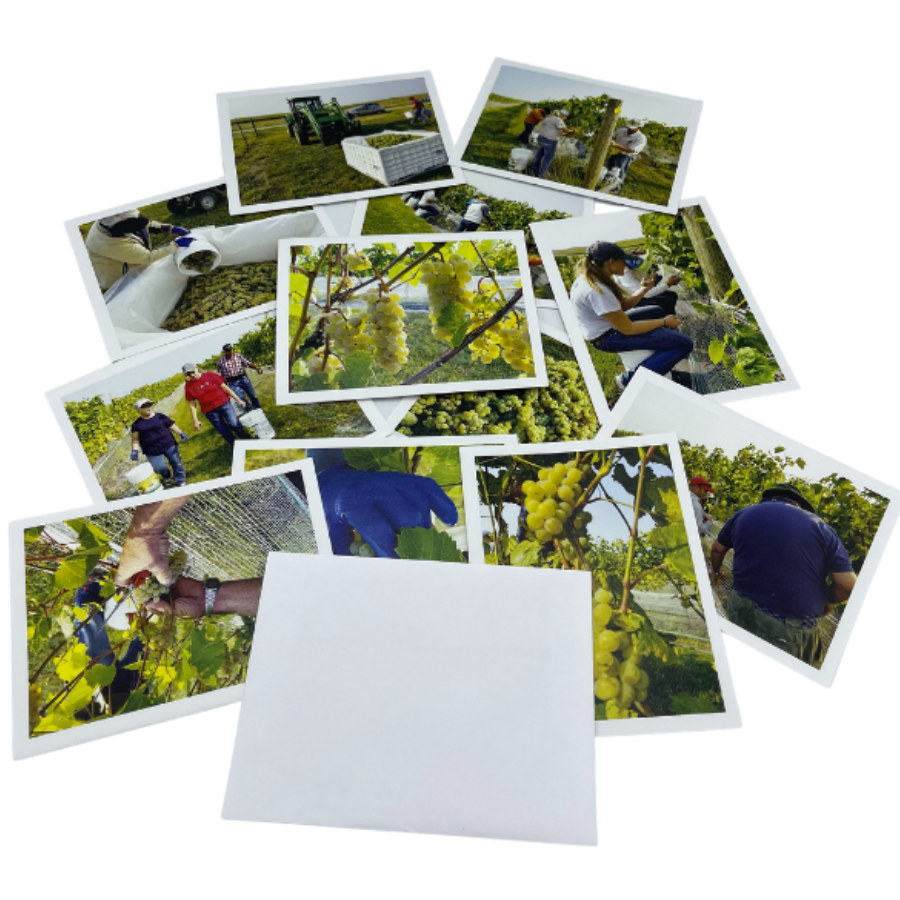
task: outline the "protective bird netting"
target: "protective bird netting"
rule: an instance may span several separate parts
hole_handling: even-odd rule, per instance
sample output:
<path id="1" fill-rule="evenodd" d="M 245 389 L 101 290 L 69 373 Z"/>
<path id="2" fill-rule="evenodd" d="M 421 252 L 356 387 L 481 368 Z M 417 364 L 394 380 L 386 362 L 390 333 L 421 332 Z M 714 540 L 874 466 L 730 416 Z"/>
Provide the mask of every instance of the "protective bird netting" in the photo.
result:
<path id="1" fill-rule="evenodd" d="M 188 555 L 184 575 L 200 579 L 211 577 L 227 580 L 259 577 L 263 574 L 269 552 L 316 553 L 317 549 L 309 508 L 304 493 L 284 476 L 273 476 L 196 494 L 180 509 L 168 528 L 172 550 L 181 549 Z M 133 516 L 132 509 L 124 509 L 92 516 L 88 519 L 98 525 L 115 544 L 123 545 Z"/>

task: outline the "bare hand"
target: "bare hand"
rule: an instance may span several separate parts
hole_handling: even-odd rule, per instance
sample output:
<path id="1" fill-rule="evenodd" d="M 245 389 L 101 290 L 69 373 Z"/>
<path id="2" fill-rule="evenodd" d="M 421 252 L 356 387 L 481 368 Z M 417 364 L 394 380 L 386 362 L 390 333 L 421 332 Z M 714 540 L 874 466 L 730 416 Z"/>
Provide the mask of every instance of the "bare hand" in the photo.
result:
<path id="1" fill-rule="evenodd" d="M 670 286 L 674 286 L 680 283 L 680 276 L 674 274 L 669 276 L 666 283 Z"/>
<path id="2" fill-rule="evenodd" d="M 198 420 L 194 420 L 193 425 L 194 429 L 199 432 L 202 428 L 201 424 Z"/>
<path id="3" fill-rule="evenodd" d="M 163 584 L 168 584 L 171 580 L 171 572 L 169 564 L 170 542 L 166 531 L 141 535 L 129 535 L 125 540 L 116 574 L 116 585 L 125 587 L 131 577 L 139 572 L 147 570 Z"/>
<path id="4" fill-rule="evenodd" d="M 643 278 L 641 283 L 644 287 L 651 288 L 655 285 L 655 279 L 653 275 L 648 275 Z"/>
<path id="5" fill-rule="evenodd" d="M 668 327 L 675 329 L 679 328 L 683 322 L 675 316 L 667 316 L 664 320 L 664 324 Z"/>
<path id="6" fill-rule="evenodd" d="M 185 618 L 201 618 L 205 612 L 205 587 L 199 580 L 187 577 L 181 577 L 170 587 L 169 602 L 156 600 L 146 604 L 146 610 L 158 615 L 172 615 Z"/>

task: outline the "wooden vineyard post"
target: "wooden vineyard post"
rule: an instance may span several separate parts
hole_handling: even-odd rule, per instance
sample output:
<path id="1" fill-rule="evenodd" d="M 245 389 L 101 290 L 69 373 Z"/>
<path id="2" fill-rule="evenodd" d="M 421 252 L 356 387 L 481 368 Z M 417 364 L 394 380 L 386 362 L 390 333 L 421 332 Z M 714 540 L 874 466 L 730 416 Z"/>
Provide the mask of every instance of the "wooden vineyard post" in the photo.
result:
<path id="1" fill-rule="evenodd" d="M 721 302 L 732 287 L 733 273 L 712 230 L 705 221 L 698 221 L 704 217 L 700 206 L 695 205 L 682 209 L 681 214 L 688 234 L 699 262 L 705 280 L 714 299 Z M 738 289 L 728 299 L 729 305 L 740 305 L 744 300 L 742 292 Z"/>
<path id="2" fill-rule="evenodd" d="M 592 153 L 586 168 L 583 188 L 594 190 L 600 175 L 601 169 L 605 160 L 618 117 L 621 110 L 622 101 L 618 99 L 610 99 L 597 130 L 593 138 Z"/>

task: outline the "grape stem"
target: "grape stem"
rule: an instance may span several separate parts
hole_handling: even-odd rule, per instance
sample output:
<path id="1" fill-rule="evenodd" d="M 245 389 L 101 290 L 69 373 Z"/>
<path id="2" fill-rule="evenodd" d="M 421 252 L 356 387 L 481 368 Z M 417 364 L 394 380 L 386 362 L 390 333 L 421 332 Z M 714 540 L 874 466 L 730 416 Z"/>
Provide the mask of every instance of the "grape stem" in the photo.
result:
<path id="1" fill-rule="evenodd" d="M 656 444 L 645 453 L 639 451 L 641 460 L 639 476 L 634 499 L 634 517 L 630 532 L 623 583 L 623 593 L 620 611 L 624 616 L 628 611 L 628 604 L 631 588 L 631 579 L 636 545 L 638 538 L 638 525 L 641 514 L 641 504 L 647 468 L 656 449 Z"/>
<path id="2" fill-rule="evenodd" d="M 482 483 L 483 495 L 490 515 L 492 532 L 494 537 L 495 554 L 497 555 L 498 563 L 500 565 L 501 550 L 501 546 L 493 510 L 491 503 L 483 468 L 482 466 L 478 466 L 479 473 Z M 502 498 L 499 502 L 502 504 Z"/>
<path id="3" fill-rule="evenodd" d="M 477 339 L 485 332 L 501 321 L 522 297 L 523 292 L 520 287 L 498 312 L 480 326 L 467 334 L 460 344 L 446 352 L 437 360 L 413 376 L 401 383 L 405 386 L 415 384 L 443 366 Z"/>
<path id="4" fill-rule="evenodd" d="M 309 323 L 309 308 L 316 278 L 325 260 L 327 252 L 322 254 L 316 265 L 314 271 L 308 275 L 308 280 L 300 319 L 289 349 L 289 364 L 292 369 L 297 358 L 299 342 Z"/>

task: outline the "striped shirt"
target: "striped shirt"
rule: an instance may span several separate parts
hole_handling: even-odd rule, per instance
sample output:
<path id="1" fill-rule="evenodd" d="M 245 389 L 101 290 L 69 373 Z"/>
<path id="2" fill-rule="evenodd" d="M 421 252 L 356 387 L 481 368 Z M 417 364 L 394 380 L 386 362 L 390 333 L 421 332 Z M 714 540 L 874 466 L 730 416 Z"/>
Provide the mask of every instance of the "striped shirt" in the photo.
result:
<path id="1" fill-rule="evenodd" d="M 217 360 L 216 367 L 218 372 L 224 379 L 232 379 L 240 377 L 244 375 L 247 368 L 255 368 L 253 363 L 248 359 L 239 353 L 235 352 L 229 360 L 225 355 Z"/>

